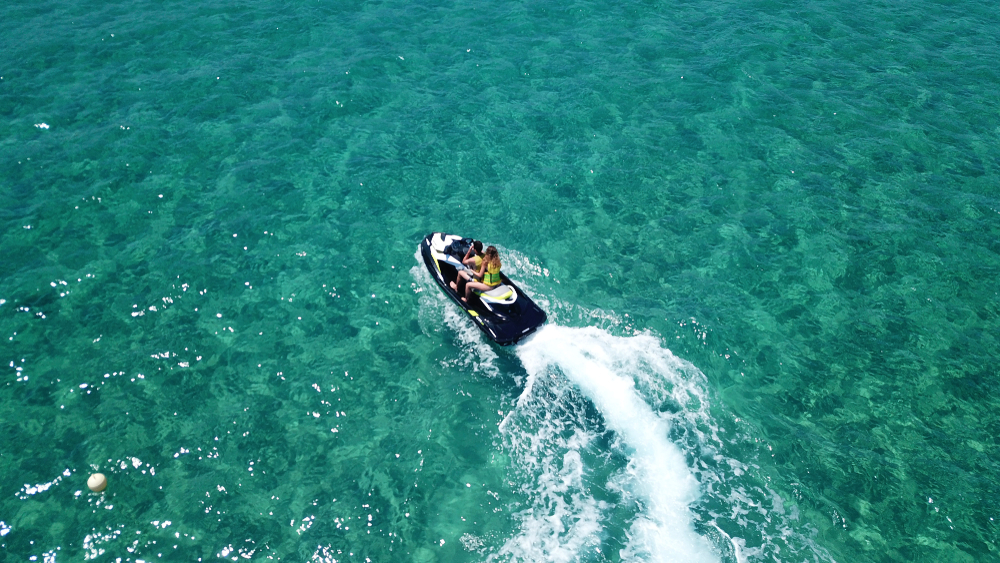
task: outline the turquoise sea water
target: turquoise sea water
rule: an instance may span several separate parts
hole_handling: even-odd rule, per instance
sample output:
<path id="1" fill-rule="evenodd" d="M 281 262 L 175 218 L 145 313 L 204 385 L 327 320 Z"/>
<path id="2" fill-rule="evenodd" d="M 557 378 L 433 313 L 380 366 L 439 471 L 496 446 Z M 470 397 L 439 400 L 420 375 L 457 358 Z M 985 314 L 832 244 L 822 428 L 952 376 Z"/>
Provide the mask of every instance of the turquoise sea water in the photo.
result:
<path id="1" fill-rule="evenodd" d="M 1000 561 L 1000 486 L 998 369 L 1000 318 L 1000 13 L 993 4 L 962 1 L 887 3 L 746 1 L 526 2 L 64 2 L 15 0 L 0 7 L 0 362 L 0 558 L 9 561 L 580 561 L 878 561 Z M 549 324 L 513 349 L 492 346 L 430 280 L 414 253 L 423 235 L 439 230 L 474 236 L 500 248 L 505 270 L 548 311 Z M 88 493 L 85 479 L 97 469 L 110 478 L 104 494 Z"/>

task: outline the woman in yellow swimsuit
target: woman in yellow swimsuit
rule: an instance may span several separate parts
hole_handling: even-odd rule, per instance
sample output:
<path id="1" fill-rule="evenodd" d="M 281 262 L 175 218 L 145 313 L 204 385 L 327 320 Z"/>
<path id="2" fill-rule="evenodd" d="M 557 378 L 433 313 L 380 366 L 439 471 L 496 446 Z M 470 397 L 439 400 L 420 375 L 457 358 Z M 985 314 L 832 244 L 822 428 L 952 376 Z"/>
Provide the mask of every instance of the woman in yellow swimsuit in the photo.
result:
<path id="1" fill-rule="evenodd" d="M 463 302 L 467 302 L 470 297 L 473 290 L 477 290 L 481 292 L 488 291 L 500 285 L 501 281 L 500 273 L 501 263 L 497 250 L 494 246 L 489 246 L 486 250 L 481 264 L 478 271 L 468 270 L 464 270 L 459 274 L 468 280 L 465 286 L 465 296 L 461 298 Z M 475 279 L 468 279 L 469 274 Z"/>

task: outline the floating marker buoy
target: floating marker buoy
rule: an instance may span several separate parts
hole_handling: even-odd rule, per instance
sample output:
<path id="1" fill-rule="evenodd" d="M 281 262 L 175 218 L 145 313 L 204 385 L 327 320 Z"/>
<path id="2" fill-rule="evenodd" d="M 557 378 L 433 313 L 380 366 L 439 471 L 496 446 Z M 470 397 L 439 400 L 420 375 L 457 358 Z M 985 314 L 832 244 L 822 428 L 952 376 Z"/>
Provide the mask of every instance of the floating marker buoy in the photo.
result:
<path id="1" fill-rule="evenodd" d="M 94 492 L 101 492 L 106 488 L 107 484 L 107 480 L 105 476 L 101 473 L 95 473 L 88 478 L 87 485 L 90 490 Z"/>

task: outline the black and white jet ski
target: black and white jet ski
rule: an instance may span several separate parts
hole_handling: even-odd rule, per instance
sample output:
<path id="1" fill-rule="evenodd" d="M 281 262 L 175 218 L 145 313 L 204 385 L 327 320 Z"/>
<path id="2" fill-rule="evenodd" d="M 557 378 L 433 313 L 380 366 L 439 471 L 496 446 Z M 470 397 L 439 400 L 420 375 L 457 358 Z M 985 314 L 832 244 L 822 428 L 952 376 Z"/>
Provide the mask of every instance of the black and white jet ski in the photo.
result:
<path id="1" fill-rule="evenodd" d="M 457 292 L 450 287 L 450 282 L 455 282 L 459 271 L 466 268 L 461 262 L 473 240 L 454 235 L 436 232 L 425 237 L 420 246 L 421 255 L 427 268 L 434 279 L 449 296 L 470 315 L 474 322 L 488 338 L 501 345 L 511 345 L 534 332 L 546 321 L 547 315 L 505 275 L 501 272 L 501 284 L 488 292 L 474 293 L 468 303 L 463 302 Z"/>

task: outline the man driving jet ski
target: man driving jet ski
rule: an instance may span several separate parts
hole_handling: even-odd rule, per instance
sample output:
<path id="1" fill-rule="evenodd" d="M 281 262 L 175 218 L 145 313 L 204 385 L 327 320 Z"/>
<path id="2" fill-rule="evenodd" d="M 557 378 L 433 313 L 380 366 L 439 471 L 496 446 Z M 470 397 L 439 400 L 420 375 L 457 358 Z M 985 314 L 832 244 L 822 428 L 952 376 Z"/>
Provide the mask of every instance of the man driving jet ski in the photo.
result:
<path id="1" fill-rule="evenodd" d="M 459 274 L 454 281 L 448 285 L 460 295 L 464 294 L 465 283 L 470 278 L 466 276 L 460 274 L 465 271 L 470 271 L 475 272 L 479 270 L 482 262 L 483 248 L 483 242 L 469 238 L 465 238 L 454 242 L 446 248 L 446 253 L 456 258 L 462 256 L 460 263 L 449 259 L 449 263 L 458 270 Z M 466 248 L 463 256 L 462 252 L 462 248 Z"/>
<path id="2" fill-rule="evenodd" d="M 462 262 L 466 267 L 474 271 L 479 271 L 482 261 L 483 245 L 482 241 L 474 240 L 470 246 L 463 259 Z"/>

